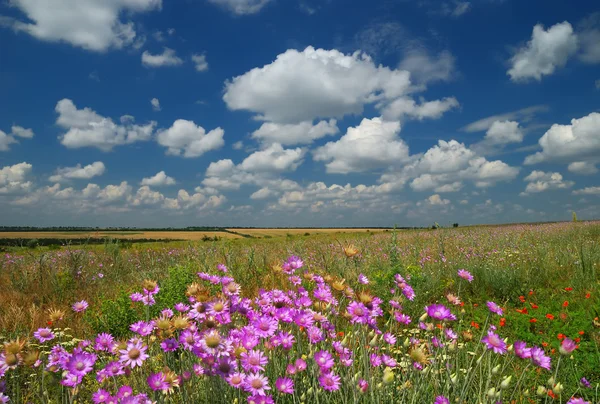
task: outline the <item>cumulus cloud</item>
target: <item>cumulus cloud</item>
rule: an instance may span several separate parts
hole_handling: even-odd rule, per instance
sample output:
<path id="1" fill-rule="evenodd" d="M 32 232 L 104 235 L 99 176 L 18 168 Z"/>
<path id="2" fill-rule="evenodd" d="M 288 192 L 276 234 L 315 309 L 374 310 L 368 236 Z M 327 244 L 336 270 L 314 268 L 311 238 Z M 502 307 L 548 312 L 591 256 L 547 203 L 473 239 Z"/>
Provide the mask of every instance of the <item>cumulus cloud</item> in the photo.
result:
<path id="1" fill-rule="evenodd" d="M 415 100 L 409 97 L 401 97 L 387 104 L 382 109 L 382 117 L 387 121 L 401 120 L 406 117 L 419 120 L 428 119 L 439 119 L 445 112 L 461 106 L 455 97 L 448 97 L 440 100 L 428 101 L 422 100 L 418 105 Z"/>
<path id="2" fill-rule="evenodd" d="M 439 194 L 434 194 L 427 198 L 426 201 L 427 203 L 433 206 L 440 205 L 446 205 L 450 204 L 450 200 L 441 198 Z"/>
<path id="3" fill-rule="evenodd" d="M 175 179 L 166 175 L 165 171 L 161 171 L 151 177 L 143 178 L 140 185 L 147 186 L 152 186 L 156 187 L 165 186 L 175 185 L 176 183 Z"/>
<path id="4" fill-rule="evenodd" d="M 56 123 L 61 127 L 67 129 L 67 132 L 59 136 L 60 143 L 69 148 L 95 147 L 103 151 L 110 151 L 116 146 L 149 140 L 152 136 L 156 123 L 152 121 L 145 125 L 137 125 L 133 123 L 133 116 L 121 116 L 121 124 L 114 123 L 112 119 L 103 117 L 89 108 L 78 109 L 71 99 L 62 99 L 57 104 L 55 110 L 59 115 Z"/>
<path id="5" fill-rule="evenodd" d="M 591 162 L 574 162 L 568 165 L 568 170 L 573 173 L 577 174 L 586 175 L 590 175 L 598 173 L 599 171 L 595 164 Z"/>
<path id="6" fill-rule="evenodd" d="M 67 181 L 71 179 L 90 179 L 97 176 L 101 176 L 106 170 L 105 166 L 102 161 L 98 161 L 83 167 L 79 164 L 73 167 L 66 167 L 57 169 L 55 174 L 49 177 L 50 182 L 60 182 Z"/>
<path id="7" fill-rule="evenodd" d="M 220 6 L 225 9 L 236 15 L 246 15 L 255 14 L 262 10 L 262 9 L 273 0 L 207 0 L 211 3 Z"/>
<path id="8" fill-rule="evenodd" d="M 406 94 L 411 90 L 410 73 L 402 70 L 394 70 L 381 66 L 376 66 L 370 57 L 358 51 L 351 55 L 346 55 L 336 50 L 327 50 L 308 47 L 302 52 L 291 49 L 277 56 L 275 61 L 260 68 L 255 68 L 226 82 L 223 98 L 230 110 L 246 110 L 256 113 L 258 119 L 282 123 L 297 123 L 322 118 L 339 118 L 349 114 L 361 114 L 365 105 L 386 100 L 392 100 Z"/>
<path id="9" fill-rule="evenodd" d="M 31 181 L 26 181 L 27 176 L 32 172 L 32 165 L 26 162 L 22 162 L 11 166 L 6 166 L 0 169 L 0 194 L 4 194 L 22 191 L 26 191 L 30 189 L 32 185 Z"/>
<path id="10" fill-rule="evenodd" d="M 191 58 L 194 64 L 195 68 L 197 72 L 204 72 L 208 70 L 209 68 L 208 62 L 206 60 L 206 56 L 203 54 L 193 54 Z"/>
<path id="11" fill-rule="evenodd" d="M 570 23 L 566 21 L 555 25 L 545 30 L 543 25 L 538 24 L 534 27 L 531 40 L 524 46 L 518 50 L 514 56 L 510 59 L 511 67 L 507 73 L 513 81 L 526 81 L 532 79 L 540 81 L 544 75 L 550 75 L 554 73 L 557 68 L 564 67 L 570 57 L 575 54 L 578 48 L 578 39 Z"/>
<path id="12" fill-rule="evenodd" d="M 274 143 L 267 148 L 254 152 L 244 159 L 239 168 L 245 171 L 252 172 L 275 172 L 292 171 L 296 170 L 298 166 L 302 164 L 305 150 L 301 148 L 291 149 L 284 149 L 279 143 Z"/>
<path id="13" fill-rule="evenodd" d="M 11 132 L 8 134 L 0 130 L 0 151 L 6 151 L 10 150 L 10 145 L 19 143 L 16 138 L 20 138 L 31 139 L 34 135 L 32 129 L 26 129 L 20 126 L 14 125 L 11 128 Z"/>
<path id="14" fill-rule="evenodd" d="M 285 146 L 289 146 L 301 144 L 309 144 L 318 139 L 337 134 L 339 131 L 335 118 L 328 121 L 319 121 L 317 124 L 313 125 L 312 121 L 306 121 L 295 124 L 281 124 L 270 122 L 263 123 L 260 128 L 253 132 L 251 137 L 263 143 L 269 144 L 274 143 L 278 143 Z"/>
<path id="15" fill-rule="evenodd" d="M 56 0 L 11 0 L 10 5 L 19 8 L 27 17 L 27 22 L 16 19 L 7 19 L 11 27 L 18 32 L 25 32 L 38 39 L 53 42 L 63 42 L 92 51 L 105 51 L 111 48 L 120 48 L 132 44 L 136 39 L 136 32 L 132 21 L 123 21 L 119 16 L 161 9 L 162 0 Z"/>
<path id="16" fill-rule="evenodd" d="M 523 179 L 528 183 L 525 190 L 521 195 L 526 195 L 534 193 L 538 193 L 550 190 L 566 189 L 572 187 L 575 183 L 572 181 L 566 181 L 560 173 L 556 172 L 549 173 L 542 171 L 534 170 L 526 177 Z"/>
<path id="17" fill-rule="evenodd" d="M 595 186 L 591 187 L 587 187 L 579 190 L 575 190 L 574 189 L 573 194 L 578 195 L 600 195 L 600 186 Z"/>
<path id="18" fill-rule="evenodd" d="M 147 67 L 151 67 L 176 66 L 183 64 L 183 59 L 179 58 L 176 54 L 175 50 L 165 47 L 162 54 L 152 54 L 148 51 L 144 51 L 142 55 L 142 64 Z"/>
<path id="19" fill-rule="evenodd" d="M 472 146 L 474 150 L 481 154 L 491 154 L 504 148 L 506 145 L 514 143 L 521 143 L 524 138 L 524 133 L 518 122 L 514 121 L 494 121 L 486 133 L 482 141 L 477 143 Z"/>
<path id="20" fill-rule="evenodd" d="M 546 112 L 550 109 L 545 105 L 536 105 L 509 112 L 490 116 L 471 123 L 461 128 L 460 130 L 466 132 L 477 132 L 489 130 L 494 123 L 498 121 L 512 121 L 529 122 L 534 118 L 536 114 Z"/>
<path id="21" fill-rule="evenodd" d="M 167 154 L 189 158 L 198 157 L 209 151 L 221 148 L 224 144 L 223 135 L 224 137 L 224 130 L 218 127 L 207 133 L 203 127 L 197 125 L 192 121 L 177 119 L 169 129 L 163 130 L 158 132 L 157 140 L 159 144 L 167 148 Z"/>
<path id="22" fill-rule="evenodd" d="M 161 111 L 161 108 L 159 99 L 155 98 L 152 98 L 151 100 L 151 104 L 154 111 Z"/>
<path id="23" fill-rule="evenodd" d="M 326 166 L 327 172 L 347 174 L 353 172 L 361 172 L 373 169 L 383 168 L 393 165 L 397 165 L 408 160 L 409 156 L 408 147 L 399 136 L 401 127 L 399 122 L 390 122 L 384 121 L 380 118 L 368 119 L 364 118 L 358 126 L 348 128 L 347 133 L 337 141 L 328 143 L 313 152 L 314 160 L 327 162 Z"/>
<path id="24" fill-rule="evenodd" d="M 538 143 L 542 147 L 542 151 L 526 157 L 525 164 L 533 164 L 552 161 L 559 162 L 581 162 L 585 161 L 596 162 L 600 159 L 600 135 L 600 114 L 595 112 L 579 119 L 572 119 L 570 125 L 565 125 L 555 124 L 540 138 Z"/>

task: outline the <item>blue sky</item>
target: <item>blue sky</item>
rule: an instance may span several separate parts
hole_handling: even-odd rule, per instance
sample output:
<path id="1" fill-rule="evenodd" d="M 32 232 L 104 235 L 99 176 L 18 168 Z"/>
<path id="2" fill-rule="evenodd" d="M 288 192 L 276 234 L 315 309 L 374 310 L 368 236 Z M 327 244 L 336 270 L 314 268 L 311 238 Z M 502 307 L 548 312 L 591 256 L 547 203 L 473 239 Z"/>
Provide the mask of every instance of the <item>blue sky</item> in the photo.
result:
<path id="1" fill-rule="evenodd" d="M 579 1 L 576 8 L 560 1 L 477 0 L 469 1 L 347 0 L 9 0 L 0 6 L 0 225 L 195 226 L 371 226 L 492 223 L 570 219 L 571 211 L 587 219 L 600 217 L 600 9 L 594 1 Z"/>

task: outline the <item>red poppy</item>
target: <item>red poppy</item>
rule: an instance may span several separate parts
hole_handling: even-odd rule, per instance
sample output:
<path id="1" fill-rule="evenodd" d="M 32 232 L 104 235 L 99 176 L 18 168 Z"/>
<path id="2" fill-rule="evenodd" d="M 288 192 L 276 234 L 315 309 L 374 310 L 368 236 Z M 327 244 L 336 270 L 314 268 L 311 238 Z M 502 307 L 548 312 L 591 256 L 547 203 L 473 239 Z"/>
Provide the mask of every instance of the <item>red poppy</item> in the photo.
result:
<path id="1" fill-rule="evenodd" d="M 557 337 L 560 341 L 561 340 L 565 338 L 566 336 L 564 334 L 560 333 L 557 335 Z"/>
<path id="2" fill-rule="evenodd" d="M 585 332 L 582 330 L 577 333 L 580 335 L 584 335 Z"/>
<path id="3" fill-rule="evenodd" d="M 532 318 L 528 321 L 531 323 L 536 323 L 537 321 L 537 319 L 536 318 Z"/>
<path id="4" fill-rule="evenodd" d="M 565 288 L 565 291 L 571 291 L 574 289 L 572 287 L 569 287 Z"/>
<path id="5" fill-rule="evenodd" d="M 582 339 L 578 337 L 573 340 L 578 343 L 581 341 L 581 340 Z"/>
<path id="6" fill-rule="evenodd" d="M 338 333 L 339 338 L 340 337 L 344 337 L 344 333 L 345 332 L 341 331 L 339 332 Z"/>
<path id="7" fill-rule="evenodd" d="M 530 304 L 533 309 L 538 309 L 539 307 L 538 305 L 531 303 Z"/>
<path id="8" fill-rule="evenodd" d="M 554 320 L 555 316 L 553 314 L 549 313 L 547 315 L 546 313 L 546 318 L 551 319 L 549 320 Z"/>
<path id="9" fill-rule="evenodd" d="M 549 396 L 554 399 L 556 399 L 557 396 L 556 396 L 554 392 L 550 389 L 547 393 L 548 395 Z"/>
<path id="10" fill-rule="evenodd" d="M 591 297 L 591 293 L 587 292 L 589 293 L 586 293 L 585 298 L 588 299 Z"/>
<path id="11" fill-rule="evenodd" d="M 525 297 L 521 295 L 520 297 L 519 295 L 519 300 L 524 303 L 525 301 Z"/>
<path id="12" fill-rule="evenodd" d="M 506 323 L 506 320 L 503 316 L 500 320 L 499 326 L 500 325 L 502 327 L 504 327 Z"/>
<path id="13" fill-rule="evenodd" d="M 524 309 L 516 309 L 516 311 L 522 314 L 528 314 L 527 308 L 522 308 Z"/>
<path id="14" fill-rule="evenodd" d="M 477 329 L 481 328 L 480 327 L 480 326 L 477 322 L 473 321 L 471 322 L 471 326 Z"/>
<path id="15" fill-rule="evenodd" d="M 530 296 L 534 294 L 534 291 L 532 290 L 530 290 L 529 293 Z"/>
<path id="16" fill-rule="evenodd" d="M 547 347 L 549 344 L 546 342 L 542 342 L 542 346 Z"/>
<path id="17" fill-rule="evenodd" d="M 564 307 L 568 307 L 569 303 L 568 301 L 564 301 L 562 305 Z"/>
<path id="18" fill-rule="evenodd" d="M 478 307 L 480 305 L 476 303 L 473 304 L 474 307 Z"/>

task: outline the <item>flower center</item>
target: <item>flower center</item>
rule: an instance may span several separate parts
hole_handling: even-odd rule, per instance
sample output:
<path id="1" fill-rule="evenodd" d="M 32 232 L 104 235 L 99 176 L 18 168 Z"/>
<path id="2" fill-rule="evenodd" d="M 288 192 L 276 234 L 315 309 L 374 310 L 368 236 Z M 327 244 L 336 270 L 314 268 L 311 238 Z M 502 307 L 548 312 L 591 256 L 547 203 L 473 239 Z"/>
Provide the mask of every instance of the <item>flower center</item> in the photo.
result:
<path id="1" fill-rule="evenodd" d="M 256 389 L 262 388 L 263 386 L 263 382 L 259 379 L 255 379 L 251 382 L 251 386 Z"/>
<path id="2" fill-rule="evenodd" d="M 141 352 L 139 349 L 135 348 L 134 348 L 129 351 L 128 356 L 131 360 L 135 360 L 139 358 L 141 356 Z"/>

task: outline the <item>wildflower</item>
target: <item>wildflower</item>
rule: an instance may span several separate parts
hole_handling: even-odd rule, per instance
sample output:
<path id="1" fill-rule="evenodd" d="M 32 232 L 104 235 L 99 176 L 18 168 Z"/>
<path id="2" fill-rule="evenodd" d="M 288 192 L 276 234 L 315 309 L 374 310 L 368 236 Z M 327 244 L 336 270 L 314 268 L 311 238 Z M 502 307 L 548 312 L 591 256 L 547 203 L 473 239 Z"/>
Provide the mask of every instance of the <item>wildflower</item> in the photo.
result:
<path id="1" fill-rule="evenodd" d="M 536 318 L 532 318 L 528 321 L 531 323 L 536 323 L 538 320 Z"/>
<path id="2" fill-rule="evenodd" d="M 235 372 L 226 377 L 226 380 L 231 387 L 238 388 L 238 389 L 243 387 L 245 383 L 245 374 L 237 372 Z"/>
<path id="3" fill-rule="evenodd" d="M 354 245 L 349 245 L 343 248 L 345 255 L 349 258 L 351 258 L 358 254 L 359 251 L 358 250 Z"/>
<path id="4" fill-rule="evenodd" d="M 161 348 L 166 352 L 172 352 L 174 351 L 178 348 L 179 344 L 177 340 L 173 338 L 169 339 L 167 339 L 161 342 Z"/>
<path id="5" fill-rule="evenodd" d="M 273 400 L 272 396 L 266 395 L 252 395 L 254 396 L 249 396 L 247 400 L 249 404 L 274 404 L 274 400 Z"/>
<path id="6" fill-rule="evenodd" d="M 262 351 L 258 350 L 251 350 L 250 352 L 246 352 L 242 353 L 241 358 L 241 362 L 243 367 L 246 371 L 250 371 L 254 372 L 263 371 L 265 366 L 268 362 L 268 358 L 264 355 Z"/>
<path id="7" fill-rule="evenodd" d="M 392 345 L 394 345 L 397 341 L 396 337 L 392 334 L 388 332 L 383 335 L 383 340 L 389 344 Z"/>
<path id="8" fill-rule="evenodd" d="M 482 338 L 482 342 L 484 342 L 487 348 L 498 354 L 502 354 L 506 353 L 507 349 L 506 348 L 506 344 L 497 334 L 492 331 L 488 331 L 488 334 Z"/>
<path id="9" fill-rule="evenodd" d="M 110 397 L 110 393 L 104 389 L 100 389 L 92 395 L 92 401 L 96 404 L 101 403 L 105 403 L 108 398 Z"/>
<path id="10" fill-rule="evenodd" d="M 573 397 L 566 403 L 569 404 L 591 404 L 591 402 L 587 401 L 586 402 L 583 398 L 577 397 L 579 398 Z"/>
<path id="11" fill-rule="evenodd" d="M 450 293 L 446 295 L 446 297 L 449 303 L 455 305 L 461 305 L 462 302 L 461 302 L 460 298 Z"/>
<path id="12" fill-rule="evenodd" d="M 129 367 L 134 368 L 137 366 L 141 366 L 143 362 L 150 356 L 146 354 L 147 346 L 143 345 L 142 340 L 135 338 L 130 340 L 127 344 L 125 349 L 119 351 L 121 355 L 120 356 L 120 362 Z"/>
<path id="13" fill-rule="evenodd" d="M 486 302 L 488 309 L 492 312 L 501 316 L 503 315 L 503 309 L 494 302 L 490 301 Z"/>
<path id="14" fill-rule="evenodd" d="M 568 338 L 565 338 L 561 343 L 559 350 L 562 355 L 568 355 L 572 352 L 577 348 L 576 342 Z"/>
<path id="15" fill-rule="evenodd" d="M 521 341 L 515 341 L 514 345 L 513 343 L 515 355 L 519 357 L 519 358 L 526 359 L 531 358 L 531 348 L 527 348 L 525 342 Z"/>
<path id="16" fill-rule="evenodd" d="M 96 355 L 83 352 L 72 355 L 67 365 L 67 370 L 73 375 L 80 376 L 84 376 L 91 371 L 97 359 Z"/>
<path id="17" fill-rule="evenodd" d="M 445 337 L 451 340 L 455 340 L 458 339 L 458 335 L 452 329 L 448 328 L 447 327 L 444 331 Z"/>
<path id="18" fill-rule="evenodd" d="M 75 312 L 79 313 L 85 311 L 88 307 L 89 305 L 87 301 L 86 300 L 82 300 L 78 302 L 77 302 L 72 305 L 72 310 Z"/>
<path id="19" fill-rule="evenodd" d="M 444 396 L 437 396 L 435 399 L 434 404 L 450 404 L 450 403 L 449 399 Z"/>
<path id="20" fill-rule="evenodd" d="M 365 393 L 368 389 L 369 385 L 367 381 L 364 379 L 359 379 L 358 384 L 358 389 L 363 393 Z"/>
<path id="21" fill-rule="evenodd" d="M 532 361 L 535 365 L 545 369 L 550 370 L 551 366 L 551 358 L 545 355 L 544 350 L 541 348 L 537 347 L 533 347 L 532 349 L 531 347 L 531 357 Z"/>
<path id="22" fill-rule="evenodd" d="M 329 391 L 335 391 L 340 389 L 340 383 L 341 379 L 340 376 L 334 374 L 330 372 L 326 372 L 321 374 L 318 379 L 321 386 L 324 390 Z"/>
<path id="23" fill-rule="evenodd" d="M 94 349 L 98 351 L 109 351 L 112 349 L 114 342 L 114 338 L 111 334 L 105 333 L 101 333 L 96 336 L 95 342 Z"/>
<path id="24" fill-rule="evenodd" d="M 468 282 L 472 282 L 474 279 L 474 278 L 470 272 L 464 269 L 459 269 L 457 274 L 458 274 L 459 277 L 468 281 Z"/>
<path id="25" fill-rule="evenodd" d="M 370 356 L 370 362 L 372 367 L 377 367 L 381 366 L 382 362 L 381 356 L 378 355 L 374 353 L 373 352 Z"/>
<path id="26" fill-rule="evenodd" d="M 251 373 L 246 376 L 245 387 L 246 391 L 253 395 L 266 395 L 265 391 L 271 389 L 268 384 L 268 380 L 265 376 L 258 373 Z"/>
<path id="27" fill-rule="evenodd" d="M 399 323 L 407 325 L 410 323 L 411 323 L 411 318 L 407 315 L 399 312 L 395 312 L 394 315 L 394 317 Z"/>
<path id="28" fill-rule="evenodd" d="M 569 303 L 568 301 L 564 301 L 562 305 L 562 306 L 566 308 L 567 306 L 568 308 Z"/>
<path id="29" fill-rule="evenodd" d="M 165 375 L 161 372 L 153 374 L 152 374 L 147 378 L 147 382 L 150 388 L 154 391 L 163 391 L 163 392 L 169 389 L 169 384 L 167 383 Z"/>
<path id="30" fill-rule="evenodd" d="M 439 304 L 434 304 L 426 307 L 425 309 L 430 318 L 441 321 L 448 320 L 456 320 L 456 316 L 452 314 L 448 308 L 443 305 Z"/>
<path id="31" fill-rule="evenodd" d="M 317 364 L 322 372 L 330 370 L 334 365 L 334 361 L 333 357 L 328 351 L 322 350 L 321 350 L 314 355 L 314 359 Z"/>
<path id="32" fill-rule="evenodd" d="M 584 377 L 583 376 L 580 380 L 581 385 L 586 388 L 590 388 L 591 386 L 590 382 Z"/>
<path id="33" fill-rule="evenodd" d="M 363 273 L 359 274 L 358 279 L 359 283 L 364 284 L 364 285 L 369 284 L 369 280 Z"/>
<path id="34" fill-rule="evenodd" d="M 40 343 L 45 343 L 43 342 L 49 341 L 55 338 L 55 336 L 51 329 L 47 328 L 39 328 L 35 333 L 34 331 L 34 336 L 38 339 Z"/>
<path id="35" fill-rule="evenodd" d="M 275 384 L 276 387 L 280 392 L 288 394 L 293 394 L 294 392 L 294 382 L 292 379 L 288 378 L 278 378 Z"/>
<path id="36" fill-rule="evenodd" d="M 349 322 L 353 323 L 365 324 L 367 321 L 369 311 L 363 303 L 353 301 L 348 305 L 347 310 L 348 313 L 351 317 Z"/>
<path id="37" fill-rule="evenodd" d="M 549 320 L 554 320 L 555 318 L 553 314 L 548 313 L 547 315 L 546 313 L 546 318 L 551 319 Z"/>
<path id="38" fill-rule="evenodd" d="M 307 365 L 304 359 L 300 358 L 299 358 L 295 361 L 294 365 L 298 371 L 302 371 L 306 370 L 307 366 Z"/>

